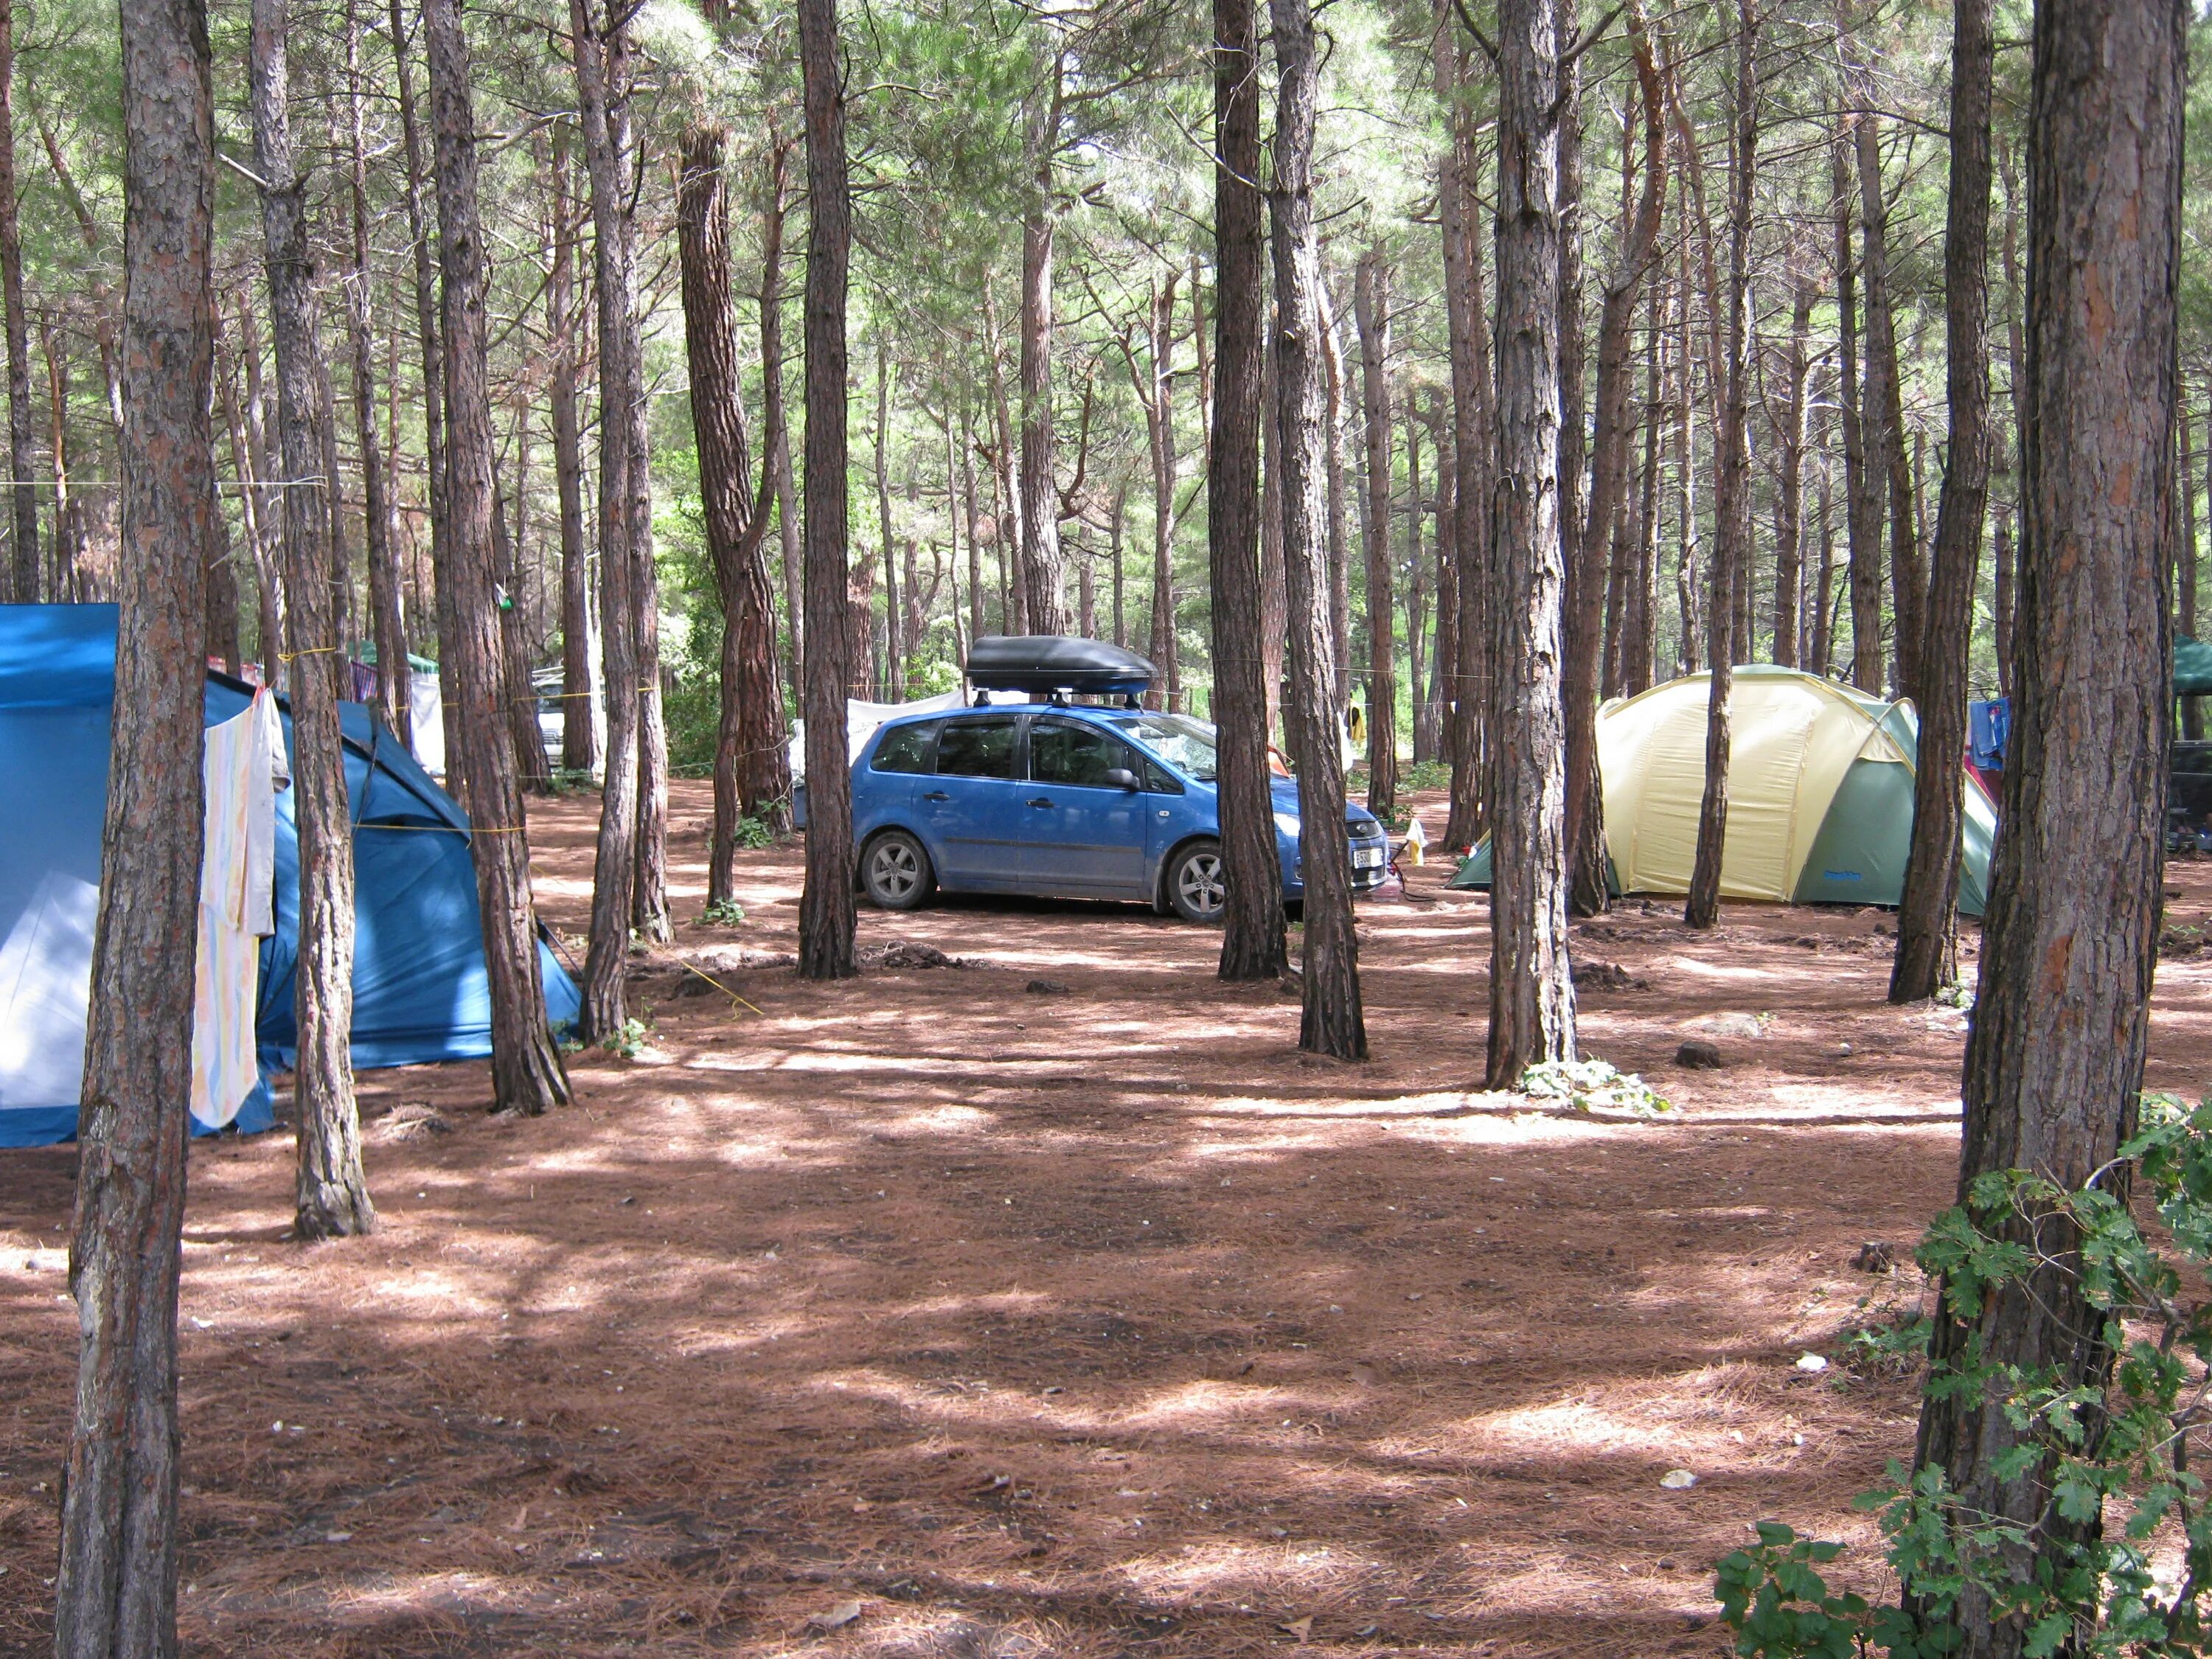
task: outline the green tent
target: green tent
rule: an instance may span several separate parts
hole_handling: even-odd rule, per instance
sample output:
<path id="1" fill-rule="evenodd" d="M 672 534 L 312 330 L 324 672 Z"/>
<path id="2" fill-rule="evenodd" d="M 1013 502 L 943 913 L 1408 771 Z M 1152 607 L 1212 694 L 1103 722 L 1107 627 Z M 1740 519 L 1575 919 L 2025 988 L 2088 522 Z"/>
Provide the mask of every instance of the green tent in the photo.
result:
<path id="1" fill-rule="evenodd" d="M 1729 805 L 1721 881 L 1723 896 L 1782 902 L 1899 903 L 1911 830 L 1918 732 L 1911 703 L 1884 702 L 1835 682 L 1768 665 L 1738 668 L 1733 692 Z M 1685 893 L 1689 886 L 1705 781 L 1704 754 L 1711 677 L 1700 674 L 1678 679 L 1601 709 L 1597 729 L 1611 886 L 1617 892 Z M 1994 803 L 1972 777 L 1966 781 L 1959 909 L 1970 916 L 1983 913 L 1996 821 Z M 1477 890 L 1491 884 L 1488 842 L 1475 848 L 1449 885 Z"/>

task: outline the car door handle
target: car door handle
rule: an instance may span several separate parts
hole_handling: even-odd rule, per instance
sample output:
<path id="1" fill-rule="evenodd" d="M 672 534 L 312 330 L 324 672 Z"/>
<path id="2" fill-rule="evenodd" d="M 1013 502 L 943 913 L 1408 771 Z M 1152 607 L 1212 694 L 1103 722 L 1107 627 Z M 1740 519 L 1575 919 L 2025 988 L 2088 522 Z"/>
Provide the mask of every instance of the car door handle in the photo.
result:
<path id="1" fill-rule="evenodd" d="M 935 802 L 948 801 L 951 798 L 949 793 L 940 790 L 927 792 L 922 798 L 926 800 Z"/>
<path id="2" fill-rule="evenodd" d="M 1054 804 L 1049 798 L 1040 797 L 1032 799 L 1028 804 L 1034 808 L 1052 808 Z"/>

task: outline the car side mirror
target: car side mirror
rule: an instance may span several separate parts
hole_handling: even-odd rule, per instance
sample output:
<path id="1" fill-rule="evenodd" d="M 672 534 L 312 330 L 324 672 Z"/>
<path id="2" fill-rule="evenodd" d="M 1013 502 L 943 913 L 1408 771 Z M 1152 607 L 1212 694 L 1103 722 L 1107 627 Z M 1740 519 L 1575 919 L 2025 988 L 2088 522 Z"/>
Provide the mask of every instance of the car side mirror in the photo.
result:
<path id="1" fill-rule="evenodd" d="M 1103 781 L 1105 787 L 1118 788 L 1128 792 L 1135 792 L 1139 787 L 1139 781 L 1135 774 L 1127 769 L 1115 768 L 1105 771 Z"/>

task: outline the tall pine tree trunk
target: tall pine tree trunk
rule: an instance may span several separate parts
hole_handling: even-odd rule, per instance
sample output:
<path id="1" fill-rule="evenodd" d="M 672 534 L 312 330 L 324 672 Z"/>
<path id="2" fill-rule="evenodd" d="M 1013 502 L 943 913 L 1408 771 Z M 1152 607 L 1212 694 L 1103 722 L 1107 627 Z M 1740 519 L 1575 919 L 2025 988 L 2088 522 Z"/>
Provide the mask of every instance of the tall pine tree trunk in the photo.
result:
<path id="1" fill-rule="evenodd" d="M 1919 696 L 1919 656 L 1924 626 L 1925 585 L 1916 513 L 1914 482 L 1902 411 L 1902 384 L 1897 347 L 1887 239 L 1887 207 L 1881 167 L 1879 128 L 1869 79 L 1862 70 L 1855 77 L 1852 94 L 1859 106 L 1852 128 L 1859 185 L 1866 300 L 1866 423 L 1872 445 L 1887 478 L 1893 657 L 1899 695 Z"/>
<path id="2" fill-rule="evenodd" d="M 1449 112 L 1446 148 L 1439 161 L 1439 200 L 1454 431 L 1454 506 L 1457 608 L 1455 659 L 1447 665 L 1448 742 L 1452 770 L 1444 845 L 1454 852 L 1471 847 L 1479 836 L 1484 805 L 1484 733 L 1489 683 L 1489 574 L 1492 555 L 1492 489 L 1498 453 L 1487 308 L 1483 299 L 1474 116 L 1462 84 L 1465 58 L 1455 25 L 1438 5 L 1442 46 L 1436 57 L 1437 93 Z"/>
<path id="3" fill-rule="evenodd" d="M 1370 810 L 1386 817 L 1395 813 L 1396 759 L 1395 644 L 1390 534 L 1393 495 L 1392 412 L 1389 381 L 1390 274 L 1378 249 L 1363 255 L 1356 269 L 1354 312 L 1360 347 L 1364 504 L 1363 518 L 1367 661 L 1366 688 L 1369 778 L 1367 800 Z"/>
<path id="4" fill-rule="evenodd" d="M 1561 282 L 1560 154 L 1562 25 L 1559 0 L 1504 0 L 1498 17 L 1500 100 L 1498 206 L 1499 507 L 1492 565 L 1491 812 L 1493 836 L 1492 935 L 1487 1080 L 1492 1088 L 1514 1088 L 1530 1065 L 1576 1058 L 1576 1011 L 1567 950 L 1567 862 L 1565 834 L 1565 726 L 1560 669 L 1564 572 L 1559 462 Z"/>
<path id="5" fill-rule="evenodd" d="M 1921 1000 L 1957 977 L 1956 919 L 1967 725 L 1967 675 L 1980 547 L 1986 514 L 1990 454 L 1986 274 L 1990 191 L 1991 0 L 1955 0 L 1945 269 L 1949 439 L 1935 539 L 1926 630 L 1919 659 L 1919 734 L 1913 827 L 1898 921 L 1899 934 L 1889 994 L 1894 1002 Z"/>
<path id="6" fill-rule="evenodd" d="M 217 507 L 210 434 L 214 136 L 207 17 L 198 0 L 147 1 L 121 13 L 125 233 L 115 702 L 80 1114 L 77 1194 L 69 1267 L 80 1341 L 54 1598 L 57 1659 L 136 1659 L 177 1653 L 179 1450 L 176 1323 L 185 1180 L 203 823 L 204 574 Z"/>
<path id="7" fill-rule="evenodd" d="M 299 945 L 294 992 L 297 1021 L 295 1231 L 307 1238 L 363 1234 L 374 1225 L 363 1170 L 350 1054 L 354 943 L 354 855 L 338 703 L 350 693 L 350 653 L 337 595 L 343 579 L 330 532 L 319 283 L 305 207 L 306 181 L 296 165 L 290 131 L 287 0 L 253 0 L 249 60 L 253 127 L 278 387 L 280 503 L 289 607 L 295 816 L 300 848 Z"/>
<path id="8" fill-rule="evenodd" d="M 1297 775 L 1304 919 L 1302 1049 L 1348 1060 L 1366 1059 L 1338 724 L 1329 695 L 1335 678 L 1325 569 L 1326 481 L 1322 428 L 1325 403 L 1319 254 L 1313 219 L 1312 180 L 1318 74 L 1310 0 L 1270 0 L 1279 91 L 1270 198 L 1277 367 L 1274 425 L 1282 472 L 1283 538 L 1291 687 L 1285 716 Z"/>
<path id="9" fill-rule="evenodd" d="M 360 56 L 360 30 L 356 0 L 349 0 L 344 12 L 348 100 L 347 146 L 351 266 L 346 282 L 346 312 L 352 361 L 352 392 L 362 481 L 365 558 L 369 587 L 371 631 L 376 645 L 377 708 L 386 726 L 411 750 L 410 678 L 396 541 L 396 522 L 378 429 L 367 186 L 364 95 Z"/>
<path id="10" fill-rule="evenodd" d="M 441 665 L 450 676 L 449 699 L 469 710 L 495 711 L 514 690 L 505 684 L 495 590 L 491 523 L 495 504 L 487 355 L 485 249 L 478 212 L 477 131 L 471 102 L 470 54 L 457 0 L 426 0 L 423 15 L 428 46 L 440 238 L 442 365 L 450 443 L 445 502 L 448 520 L 440 569 Z M 497 1109 L 533 1115 L 568 1099 L 568 1081 L 546 1019 L 521 793 L 503 721 L 486 716 L 458 721 L 459 744 L 448 755 L 448 769 L 468 813 L 491 1011 L 493 1102 Z"/>
<path id="11" fill-rule="evenodd" d="M 1627 514 L 1632 327 L 1637 301 L 1656 246 L 1667 188 L 1662 94 L 1640 3 L 1629 9 L 1644 113 L 1644 175 L 1639 198 L 1602 296 L 1599 333 L 1590 507 L 1575 565 L 1568 571 L 1565 645 L 1565 824 L 1571 913 L 1596 915 L 1609 904 L 1603 805 L 1596 742 L 1596 712 L 1600 692 L 1601 617 L 1607 605 L 1606 566 L 1626 564 L 1611 549 L 1615 525 Z"/>
<path id="12" fill-rule="evenodd" d="M 1346 370 L 1340 327 L 1325 271 L 1321 286 L 1325 398 L 1323 434 L 1327 497 L 1329 606 L 1334 659 L 1338 667 L 1338 683 L 1333 692 L 1332 705 L 1341 712 L 1350 702 L 1348 684 L 1352 659 L 1350 635 L 1350 550 L 1345 440 Z"/>
<path id="13" fill-rule="evenodd" d="M 1859 364 L 1856 289 L 1857 258 L 1852 233 L 1856 219 L 1850 126 L 1848 113 L 1836 137 L 1832 161 L 1832 207 L 1838 323 L 1839 387 L 1838 397 L 1844 465 L 1849 584 L 1853 641 L 1851 684 L 1869 695 L 1879 696 L 1883 689 L 1881 592 L 1882 575 L 1881 532 L 1885 475 L 1869 462 Z"/>
<path id="14" fill-rule="evenodd" d="M 13 0 L 0 0 L 0 321 L 4 321 L 9 417 L 10 539 L 16 601 L 34 604 L 41 596 L 33 436 L 35 413 L 30 380 L 28 331 L 24 298 L 22 248 L 14 130 L 13 78 L 15 58 Z"/>
<path id="15" fill-rule="evenodd" d="M 835 0 L 799 0 L 799 21 L 804 87 L 810 213 L 805 309 L 805 744 L 808 815 L 798 972 L 803 979 L 831 980 L 855 974 L 850 781 L 845 707 L 850 641 L 847 627 L 847 307 L 851 234 L 845 112 Z"/>
<path id="16" fill-rule="evenodd" d="M 2171 678 L 2165 580 L 2169 567 L 2186 12 L 2179 3 L 2113 7 L 2100 0 L 2043 0 L 2035 14 L 2029 120 L 2028 276 L 2018 683 L 1978 988 L 1964 1065 L 1960 1200 L 1990 1171 L 2033 1170 L 2068 1190 L 2096 1178 L 2125 1204 L 2124 1178 L 2110 1167 L 2137 1118 L 2161 890 Z M 2097 1625 L 2099 1588 L 2077 1554 L 2100 1522 L 2053 1498 L 2059 1460 L 2026 1446 L 2002 1388 L 1929 1389 L 1922 1407 L 1917 1465 L 1942 1471 L 1959 1526 L 1996 1525 L 2033 1541 L 2008 1551 L 2007 1568 L 2020 1583 L 2089 1582 L 2069 1612 L 2082 1629 Z M 1937 1375 L 1965 1361 L 2002 1377 L 2011 1366 L 2101 1401 L 2112 1367 L 2110 1312 L 2086 1297 L 2079 1238 L 2062 1218 L 2039 1216 L 2000 1224 L 2037 1262 L 2027 1276 L 1973 1297 L 1971 1314 L 1942 1298 L 1930 1348 Z M 2017 1659 L 2032 1633 L 1970 1583 L 1948 1619 L 1960 1659 Z"/>
<path id="17" fill-rule="evenodd" d="M 1059 143 L 1063 64 L 1054 66 L 1049 115 L 1032 139 L 1037 158 L 1034 169 L 1036 198 L 1024 220 L 1019 343 L 1021 414 L 1019 502 L 1023 586 L 1026 605 L 1024 625 L 1032 635 L 1061 635 L 1068 631 L 1063 557 L 1058 529 L 1059 505 L 1055 480 L 1053 383 L 1054 281 L 1057 208 L 1052 198 L 1054 185 L 1053 149 Z"/>
<path id="18" fill-rule="evenodd" d="M 402 126 L 405 202 L 411 257 L 417 342 L 422 383 L 422 404 L 428 483 L 430 552 L 432 569 L 441 575 L 446 568 L 444 544 L 450 524 L 446 494 L 446 398 L 441 307 L 428 210 L 424 201 L 425 164 L 403 0 L 389 0 L 388 24 L 394 57 L 394 81 Z M 459 744 L 458 691 L 444 680 L 447 665 L 441 661 L 443 736 L 450 777 Z M 461 626 L 442 579 L 434 584 L 437 634 L 441 641 L 453 637 Z"/>
<path id="19" fill-rule="evenodd" d="M 714 773 L 714 814 L 708 865 L 708 903 L 726 903 L 733 898 L 736 821 L 758 801 L 747 799 L 747 783 L 758 775 L 750 746 L 763 738 L 780 751 L 781 744 L 758 714 L 780 700 L 775 663 L 773 600 L 762 551 L 771 480 L 764 472 L 756 493 L 744 420 L 729 252 L 725 129 L 708 118 L 690 128 L 684 140 L 678 204 L 678 225 L 691 405 L 708 542 L 721 613 L 719 715 Z"/>
<path id="20" fill-rule="evenodd" d="M 1791 331 L 1784 360 L 1784 399 L 1776 436 L 1780 471 L 1776 514 L 1776 569 L 1773 603 L 1773 660 L 1781 666 L 1797 667 L 1803 654 L 1804 619 L 1801 613 L 1802 576 L 1802 487 L 1807 427 L 1809 331 L 1816 294 L 1809 277 L 1793 272 Z"/>
<path id="21" fill-rule="evenodd" d="M 1750 374 L 1751 239 L 1758 107 L 1756 21 L 1751 0 L 1738 0 L 1735 71 L 1731 89 L 1729 254 L 1724 357 L 1709 359 L 1711 370 L 1723 381 L 1715 500 L 1715 543 L 1708 622 L 1709 696 L 1705 776 L 1692 872 L 1683 914 L 1686 926 L 1710 927 L 1718 918 L 1731 763 L 1733 670 L 1738 641 L 1737 611 L 1747 581 L 1752 525 L 1747 424 Z"/>
<path id="22" fill-rule="evenodd" d="M 594 684 L 593 617 L 590 595 L 589 555 L 584 514 L 582 445 L 577 398 L 579 348 L 574 284 L 575 225 L 569 185 L 573 173 L 566 128 L 556 126 L 551 138 L 549 236 L 550 257 L 546 296 L 548 335 L 551 361 L 549 384 L 561 551 L 562 662 L 562 769 L 586 775 L 599 765 L 599 690 Z"/>
<path id="23" fill-rule="evenodd" d="M 1259 30 L 1254 0 L 1213 0 L 1215 264 L 1216 276 L 1214 384 L 1207 491 L 1211 637 L 1217 733 L 1218 797 L 1225 890 L 1219 978 L 1234 982 L 1275 979 L 1286 967 L 1280 872 L 1270 800 L 1268 703 L 1262 662 L 1250 622 L 1261 610 L 1260 447 L 1263 410 L 1261 386 L 1265 236 L 1260 188 L 1261 139 Z M 1116 537 L 1115 637 L 1120 639 L 1121 603 Z"/>

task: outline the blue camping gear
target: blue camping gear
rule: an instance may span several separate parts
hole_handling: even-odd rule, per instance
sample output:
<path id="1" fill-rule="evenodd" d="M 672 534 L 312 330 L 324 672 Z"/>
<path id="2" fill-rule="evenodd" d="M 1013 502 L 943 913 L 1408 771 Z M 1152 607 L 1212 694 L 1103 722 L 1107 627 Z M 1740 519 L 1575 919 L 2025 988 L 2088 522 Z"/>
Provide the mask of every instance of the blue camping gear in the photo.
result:
<path id="1" fill-rule="evenodd" d="M 2001 772 L 2004 768 L 2009 737 L 2010 716 L 2008 698 L 1970 702 L 1968 740 L 1969 757 L 1974 766 L 1984 772 Z"/>
<path id="2" fill-rule="evenodd" d="M 75 1132 L 107 781 L 117 617 L 112 605 L 0 606 L 0 771 L 36 783 L 40 811 L 0 815 L 0 1148 L 67 1140 Z M 341 705 L 349 798 L 354 818 L 356 897 L 352 1060 L 357 1070 L 489 1055 L 491 1008 L 466 817 L 364 706 Z M 277 796 L 274 936 L 263 940 L 255 1035 L 264 1072 L 288 1068 L 295 1058 L 293 994 L 297 948 L 299 864 L 292 793 Z M 576 1020 L 581 997 L 540 929 L 539 955 L 548 1015 L 557 1030 Z M 206 685 L 206 723 L 215 725 L 245 711 L 254 688 L 212 672 Z M 239 1115 L 240 1128 L 266 1127 L 270 1121 L 264 1087 Z M 46 1056 L 27 1068 L 9 1066 L 10 1051 Z M 292 738 L 289 712 L 279 702 L 288 750 Z"/>

